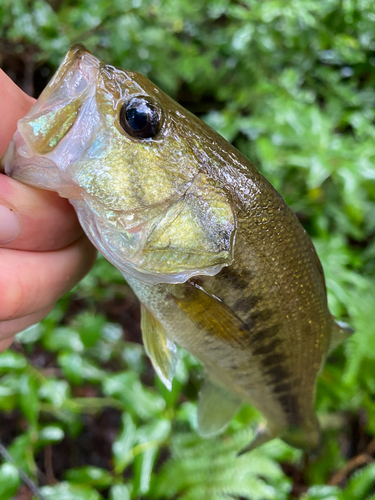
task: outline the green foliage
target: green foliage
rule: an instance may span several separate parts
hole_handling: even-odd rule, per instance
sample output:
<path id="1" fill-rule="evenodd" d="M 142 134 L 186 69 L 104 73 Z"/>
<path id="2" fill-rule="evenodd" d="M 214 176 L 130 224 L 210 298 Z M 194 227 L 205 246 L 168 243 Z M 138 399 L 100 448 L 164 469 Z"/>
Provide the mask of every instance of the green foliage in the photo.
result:
<path id="1" fill-rule="evenodd" d="M 0 495 L 3 500 L 7 500 L 11 499 L 16 492 L 18 488 L 20 481 L 17 469 L 13 465 L 4 463 L 6 464 L 1 465 L 0 470 Z"/>
<path id="2" fill-rule="evenodd" d="M 95 490 L 91 488 L 85 487 L 81 487 L 75 486 L 66 482 L 63 482 L 56 486 L 50 487 L 43 487 L 41 490 L 42 493 L 47 500 L 53 500 L 57 498 L 61 500 L 98 500 L 102 499 L 101 495 Z"/>
<path id="3" fill-rule="evenodd" d="M 239 2 L 224 0 L 140 0 L 107 2 L 103 0 L 0 0 L 0 63 L 14 76 L 22 65 L 26 74 L 20 81 L 28 90 L 45 84 L 72 43 L 80 41 L 105 62 L 141 72 L 229 139 L 253 161 L 282 194 L 312 236 L 325 270 L 331 313 L 355 327 L 356 333 L 331 356 L 318 383 L 317 407 L 322 426 L 322 449 L 318 460 L 304 460 L 302 454 L 277 440 L 239 459 L 234 456 L 249 439 L 259 417 L 251 407 L 244 407 L 223 436 L 203 442 L 196 434 L 195 406 L 199 368 L 191 356 L 184 355 L 170 394 L 155 378 L 141 346 L 135 343 L 134 316 L 121 317 L 126 306 L 115 306 L 125 298 L 130 308 L 133 300 L 119 273 L 102 258 L 77 288 L 60 301 L 53 312 L 41 323 L 18 336 L 19 344 L 0 356 L 0 411 L 8 418 L 2 436 L 16 464 L 35 478 L 48 450 L 68 450 L 77 442 L 79 451 L 87 446 L 87 434 L 92 440 L 104 414 L 115 420 L 105 428 L 108 441 L 94 452 L 105 457 L 102 461 L 89 455 L 67 461 L 56 473 L 59 484 L 41 488 L 46 498 L 126 500 L 130 498 L 212 500 L 238 498 L 279 500 L 298 497 L 305 500 L 374 500 L 374 464 L 367 465 L 347 475 L 339 485 L 326 484 L 354 456 L 363 452 L 375 435 L 375 315 L 375 144 L 374 108 L 375 104 L 375 3 L 368 0 L 246 0 Z M 0 467 L 0 498 L 12 498 L 20 485 L 16 466 L 5 462 Z M 35 73 L 34 81 L 26 76 Z"/>
<path id="4" fill-rule="evenodd" d="M 269 499 L 286 499 L 290 488 L 290 482 L 284 475 L 280 467 L 263 449 L 239 457 L 235 456 L 243 444 L 250 441 L 252 437 L 251 432 L 242 430 L 228 436 L 225 441 L 217 440 L 203 440 L 192 434 L 178 434 L 173 437 L 171 445 L 172 457 L 163 467 L 155 482 L 155 498 L 174 498 L 180 493 L 178 497 L 184 500 L 204 500 L 208 498 L 220 500 L 242 497 L 258 500 Z"/>
<path id="5" fill-rule="evenodd" d="M 374 463 L 357 472 L 348 482 L 347 486 L 342 490 L 336 487 L 328 486 L 316 486 L 311 488 L 306 496 L 303 496 L 304 500 L 370 500 L 373 498 L 372 492 L 375 482 L 375 470 Z"/>

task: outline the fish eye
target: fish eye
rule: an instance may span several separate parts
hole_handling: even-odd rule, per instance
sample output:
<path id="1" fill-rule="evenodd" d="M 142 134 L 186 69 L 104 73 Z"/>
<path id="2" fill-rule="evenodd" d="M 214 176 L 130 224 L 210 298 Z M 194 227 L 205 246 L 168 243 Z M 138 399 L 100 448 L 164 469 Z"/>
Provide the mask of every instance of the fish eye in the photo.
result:
<path id="1" fill-rule="evenodd" d="M 124 131 L 129 135 L 136 138 L 143 139 L 155 137 L 160 131 L 163 121 L 163 113 L 159 105 L 153 100 L 144 96 L 140 97 L 134 97 L 124 103 L 121 108 L 119 118 L 120 124 Z"/>

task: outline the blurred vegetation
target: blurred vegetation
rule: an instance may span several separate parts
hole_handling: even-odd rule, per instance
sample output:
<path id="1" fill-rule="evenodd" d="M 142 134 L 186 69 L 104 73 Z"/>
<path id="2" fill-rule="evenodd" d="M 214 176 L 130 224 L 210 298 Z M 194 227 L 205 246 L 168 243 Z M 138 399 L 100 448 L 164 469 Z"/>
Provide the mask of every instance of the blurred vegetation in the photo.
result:
<path id="1" fill-rule="evenodd" d="M 62 299 L 46 320 L 19 335 L 12 349 L 0 355 L 0 436 L 16 464 L 37 480 L 46 498 L 97 500 L 156 499 L 209 500 L 240 499 L 375 500 L 375 237 L 375 29 L 375 3 L 371 0 L 205 0 L 113 0 L 0 0 L 0 65 L 29 93 L 39 94 L 71 44 L 82 40 L 97 57 L 114 65 L 142 72 L 178 101 L 205 120 L 248 156 L 285 198 L 312 237 L 325 270 L 332 314 L 356 327 L 357 333 L 331 356 L 318 383 L 317 408 L 322 425 L 322 448 L 318 457 L 311 458 L 277 440 L 237 459 L 234 454 L 248 441 L 259 417 L 250 406 L 244 407 L 223 436 L 203 442 L 195 432 L 195 407 L 200 367 L 189 355 L 184 355 L 171 394 L 156 379 L 140 343 L 137 304 L 118 273 L 103 258 L 75 290 Z M 0 499 L 30 499 L 13 462 L 4 462 L 0 467 Z"/>

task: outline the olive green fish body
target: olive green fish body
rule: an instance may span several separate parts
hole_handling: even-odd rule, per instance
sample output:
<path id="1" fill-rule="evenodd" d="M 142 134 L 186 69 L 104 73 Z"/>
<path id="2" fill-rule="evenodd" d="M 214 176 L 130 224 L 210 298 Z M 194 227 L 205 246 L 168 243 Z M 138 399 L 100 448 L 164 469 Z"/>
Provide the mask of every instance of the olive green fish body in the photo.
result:
<path id="1" fill-rule="evenodd" d="M 238 207 L 235 256 L 232 265 L 212 277 L 193 277 L 186 284 L 148 286 L 128 280 L 140 299 L 161 322 L 170 338 L 200 359 L 212 379 L 229 388 L 241 398 L 254 404 L 265 416 L 271 429 L 270 435 L 282 435 L 296 446 L 316 447 L 319 436 L 314 410 L 315 382 L 329 348 L 332 329 L 337 328 L 327 308 L 326 292 L 322 268 L 310 239 L 291 211 L 275 190 L 249 163 L 246 173 L 226 172 L 223 165 L 220 176 L 233 176 L 231 183 L 244 188 L 236 190 L 236 203 Z M 205 307 L 206 321 L 199 321 L 198 314 L 193 309 L 196 302 L 201 303 L 204 296 L 209 298 Z M 228 325 L 214 321 L 218 306 L 224 307 Z M 305 432 L 303 436 L 293 437 L 293 431 L 301 426 Z M 233 149 L 232 153 L 244 166 L 248 162 Z"/>
<path id="2" fill-rule="evenodd" d="M 28 115 L 19 121 L 18 129 L 2 161 L 7 173 L 27 184 L 53 190 L 70 200 L 87 235 L 96 246 L 123 274 L 142 303 L 142 329 L 145 346 L 161 379 L 170 388 L 177 359 L 176 343 L 193 354 L 202 362 L 207 374 L 198 402 L 198 424 L 202 435 L 212 435 L 222 430 L 244 401 L 254 404 L 267 418 L 267 430 L 254 442 L 254 446 L 272 437 L 279 436 L 298 447 L 316 447 L 319 435 L 314 406 L 316 380 L 329 349 L 349 332 L 348 328 L 336 325 L 329 312 L 322 268 L 310 239 L 294 215 L 277 192 L 246 158 L 204 123 L 176 103 L 141 75 L 103 64 L 81 46 L 74 46 Z"/>

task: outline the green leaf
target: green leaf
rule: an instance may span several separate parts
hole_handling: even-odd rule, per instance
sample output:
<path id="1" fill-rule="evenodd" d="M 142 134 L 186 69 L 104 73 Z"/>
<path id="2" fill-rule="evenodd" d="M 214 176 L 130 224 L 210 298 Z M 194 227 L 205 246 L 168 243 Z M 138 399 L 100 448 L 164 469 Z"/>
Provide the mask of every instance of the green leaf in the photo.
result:
<path id="1" fill-rule="evenodd" d="M 304 500 L 336 500 L 341 499 L 341 489 L 335 486 L 321 485 L 317 485 L 309 488 L 309 489 L 304 498 Z"/>
<path id="2" fill-rule="evenodd" d="M 122 353 L 122 357 L 127 364 L 130 370 L 134 371 L 138 373 L 142 373 L 145 368 L 145 352 L 143 346 L 133 343 L 127 342 L 124 347 Z"/>
<path id="3" fill-rule="evenodd" d="M 375 464 L 370 464 L 364 468 L 357 471 L 349 481 L 344 491 L 344 499 L 347 500 L 357 499 L 360 500 L 364 499 L 366 494 L 370 493 L 375 483 Z"/>
<path id="4" fill-rule="evenodd" d="M 98 492 L 90 488 L 82 487 L 71 485 L 67 482 L 63 482 L 55 486 L 45 486 L 41 488 L 41 493 L 45 496 L 47 500 L 57 500 L 55 499 L 64 500 L 99 500 L 102 498 Z"/>
<path id="5" fill-rule="evenodd" d="M 19 342 L 23 344 L 27 344 L 30 343 L 35 342 L 43 335 L 43 331 L 44 331 L 42 326 L 40 322 L 36 324 L 32 325 L 16 335 L 15 339 Z"/>
<path id="6" fill-rule="evenodd" d="M 106 319 L 103 315 L 93 314 L 89 312 L 85 312 L 75 317 L 74 324 L 85 347 L 93 347 L 101 336 L 104 327 L 106 323 Z"/>
<path id="7" fill-rule="evenodd" d="M 50 402 L 55 408 L 61 408 L 66 400 L 71 396 L 71 393 L 69 385 L 65 380 L 59 380 L 51 378 L 48 378 L 41 386 L 39 390 L 39 394 L 41 398 L 46 400 Z"/>
<path id="8" fill-rule="evenodd" d="M 279 466 L 260 449 L 239 457 L 235 454 L 243 447 L 243 443 L 250 441 L 249 431 L 237 433 L 231 437 L 203 440 L 194 434 L 179 435 L 172 437 L 172 458 L 166 462 L 155 480 L 154 488 L 156 493 L 156 498 L 172 497 L 182 493 L 181 498 L 194 499 L 201 499 L 215 497 L 219 498 L 221 494 L 250 498 L 255 500 L 272 499 L 286 499 L 290 489 L 290 482 L 284 475 Z"/>
<path id="9" fill-rule="evenodd" d="M 112 446 L 112 450 L 114 458 L 115 470 L 117 474 L 121 473 L 125 468 L 132 460 L 133 456 L 130 452 L 136 441 L 136 431 L 137 429 L 129 413 L 122 413 L 122 429 Z"/>
<path id="10" fill-rule="evenodd" d="M 31 425 L 36 425 L 38 417 L 40 405 L 38 393 L 39 385 L 37 380 L 30 374 L 25 373 L 20 376 L 19 381 L 19 396 L 18 396 L 20 408 Z"/>
<path id="11" fill-rule="evenodd" d="M 18 398 L 17 396 L 18 390 L 19 377 L 17 372 L 13 372 L 8 375 L 1 378 L 0 381 L 0 409 L 5 411 L 9 411 L 13 410 Z"/>
<path id="12" fill-rule="evenodd" d="M 39 431 L 38 435 L 38 439 L 40 444 L 48 444 L 60 442 L 64 437 L 64 431 L 59 426 L 55 425 L 49 425 L 42 427 Z"/>
<path id="13" fill-rule="evenodd" d="M 65 475 L 68 482 L 73 483 L 79 485 L 90 486 L 94 486 L 100 489 L 106 488 L 112 484 L 113 478 L 111 474 L 106 470 L 102 469 L 98 467 L 88 466 L 72 469 L 68 470 Z"/>
<path id="14" fill-rule="evenodd" d="M 69 350 L 77 352 L 83 352 L 84 346 L 79 333 L 75 330 L 69 327 L 60 327 L 51 331 L 51 333 L 43 337 L 44 344 L 47 349 L 51 351 Z"/>
<path id="15" fill-rule="evenodd" d="M 0 498 L 3 500 L 13 499 L 16 492 L 20 483 L 20 479 L 19 477 L 17 468 L 11 464 L 5 463 L 0 466 Z"/>
<path id="16" fill-rule="evenodd" d="M 151 480 L 151 474 L 159 451 L 161 447 L 162 443 L 166 441 L 170 434 L 171 428 L 171 424 L 169 420 L 155 420 L 146 425 L 140 427 L 137 431 L 137 440 L 139 444 L 137 448 L 137 455 L 134 462 L 134 490 L 139 497 L 149 492 Z"/>
<path id="17" fill-rule="evenodd" d="M 131 498 L 130 492 L 128 487 L 125 485 L 113 485 L 110 491 L 109 498 L 111 500 L 130 500 Z"/>
<path id="18" fill-rule="evenodd" d="M 0 372 L 7 372 L 10 370 L 16 370 L 18 371 L 24 369 L 27 365 L 27 361 L 25 357 L 20 354 L 9 349 L 4 352 L 0 354 Z"/>
<path id="19" fill-rule="evenodd" d="M 135 457 L 134 464 L 134 489 L 138 497 L 142 496 L 148 493 L 150 489 L 151 475 L 158 451 L 157 447 L 152 447 L 145 450 L 142 454 Z"/>
<path id="20" fill-rule="evenodd" d="M 34 434 L 32 437 L 30 432 L 28 432 L 20 435 L 12 441 L 12 444 L 8 447 L 8 451 L 14 460 L 17 466 L 21 468 L 25 473 L 30 474 L 34 476 L 37 469 L 34 457 Z"/>
<path id="21" fill-rule="evenodd" d="M 111 375 L 106 377 L 103 382 L 103 390 L 106 395 L 112 396 L 120 400 L 128 411 L 132 412 L 142 418 L 146 419 L 155 415 L 164 409 L 165 405 L 164 399 L 159 395 L 144 388 L 141 384 L 137 375 L 132 372 L 124 372 Z"/>
<path id="22" fill-rule="evenodd" d="M 58 361 L 66 377 L 74 384 L 79 384 L 86 380 L 93 382 L 100 382 L 105 376 L 105 372 L 99 368 L 94 362 L 83 357 L 77 353 L 62 352 L 58 357 Z"/>

